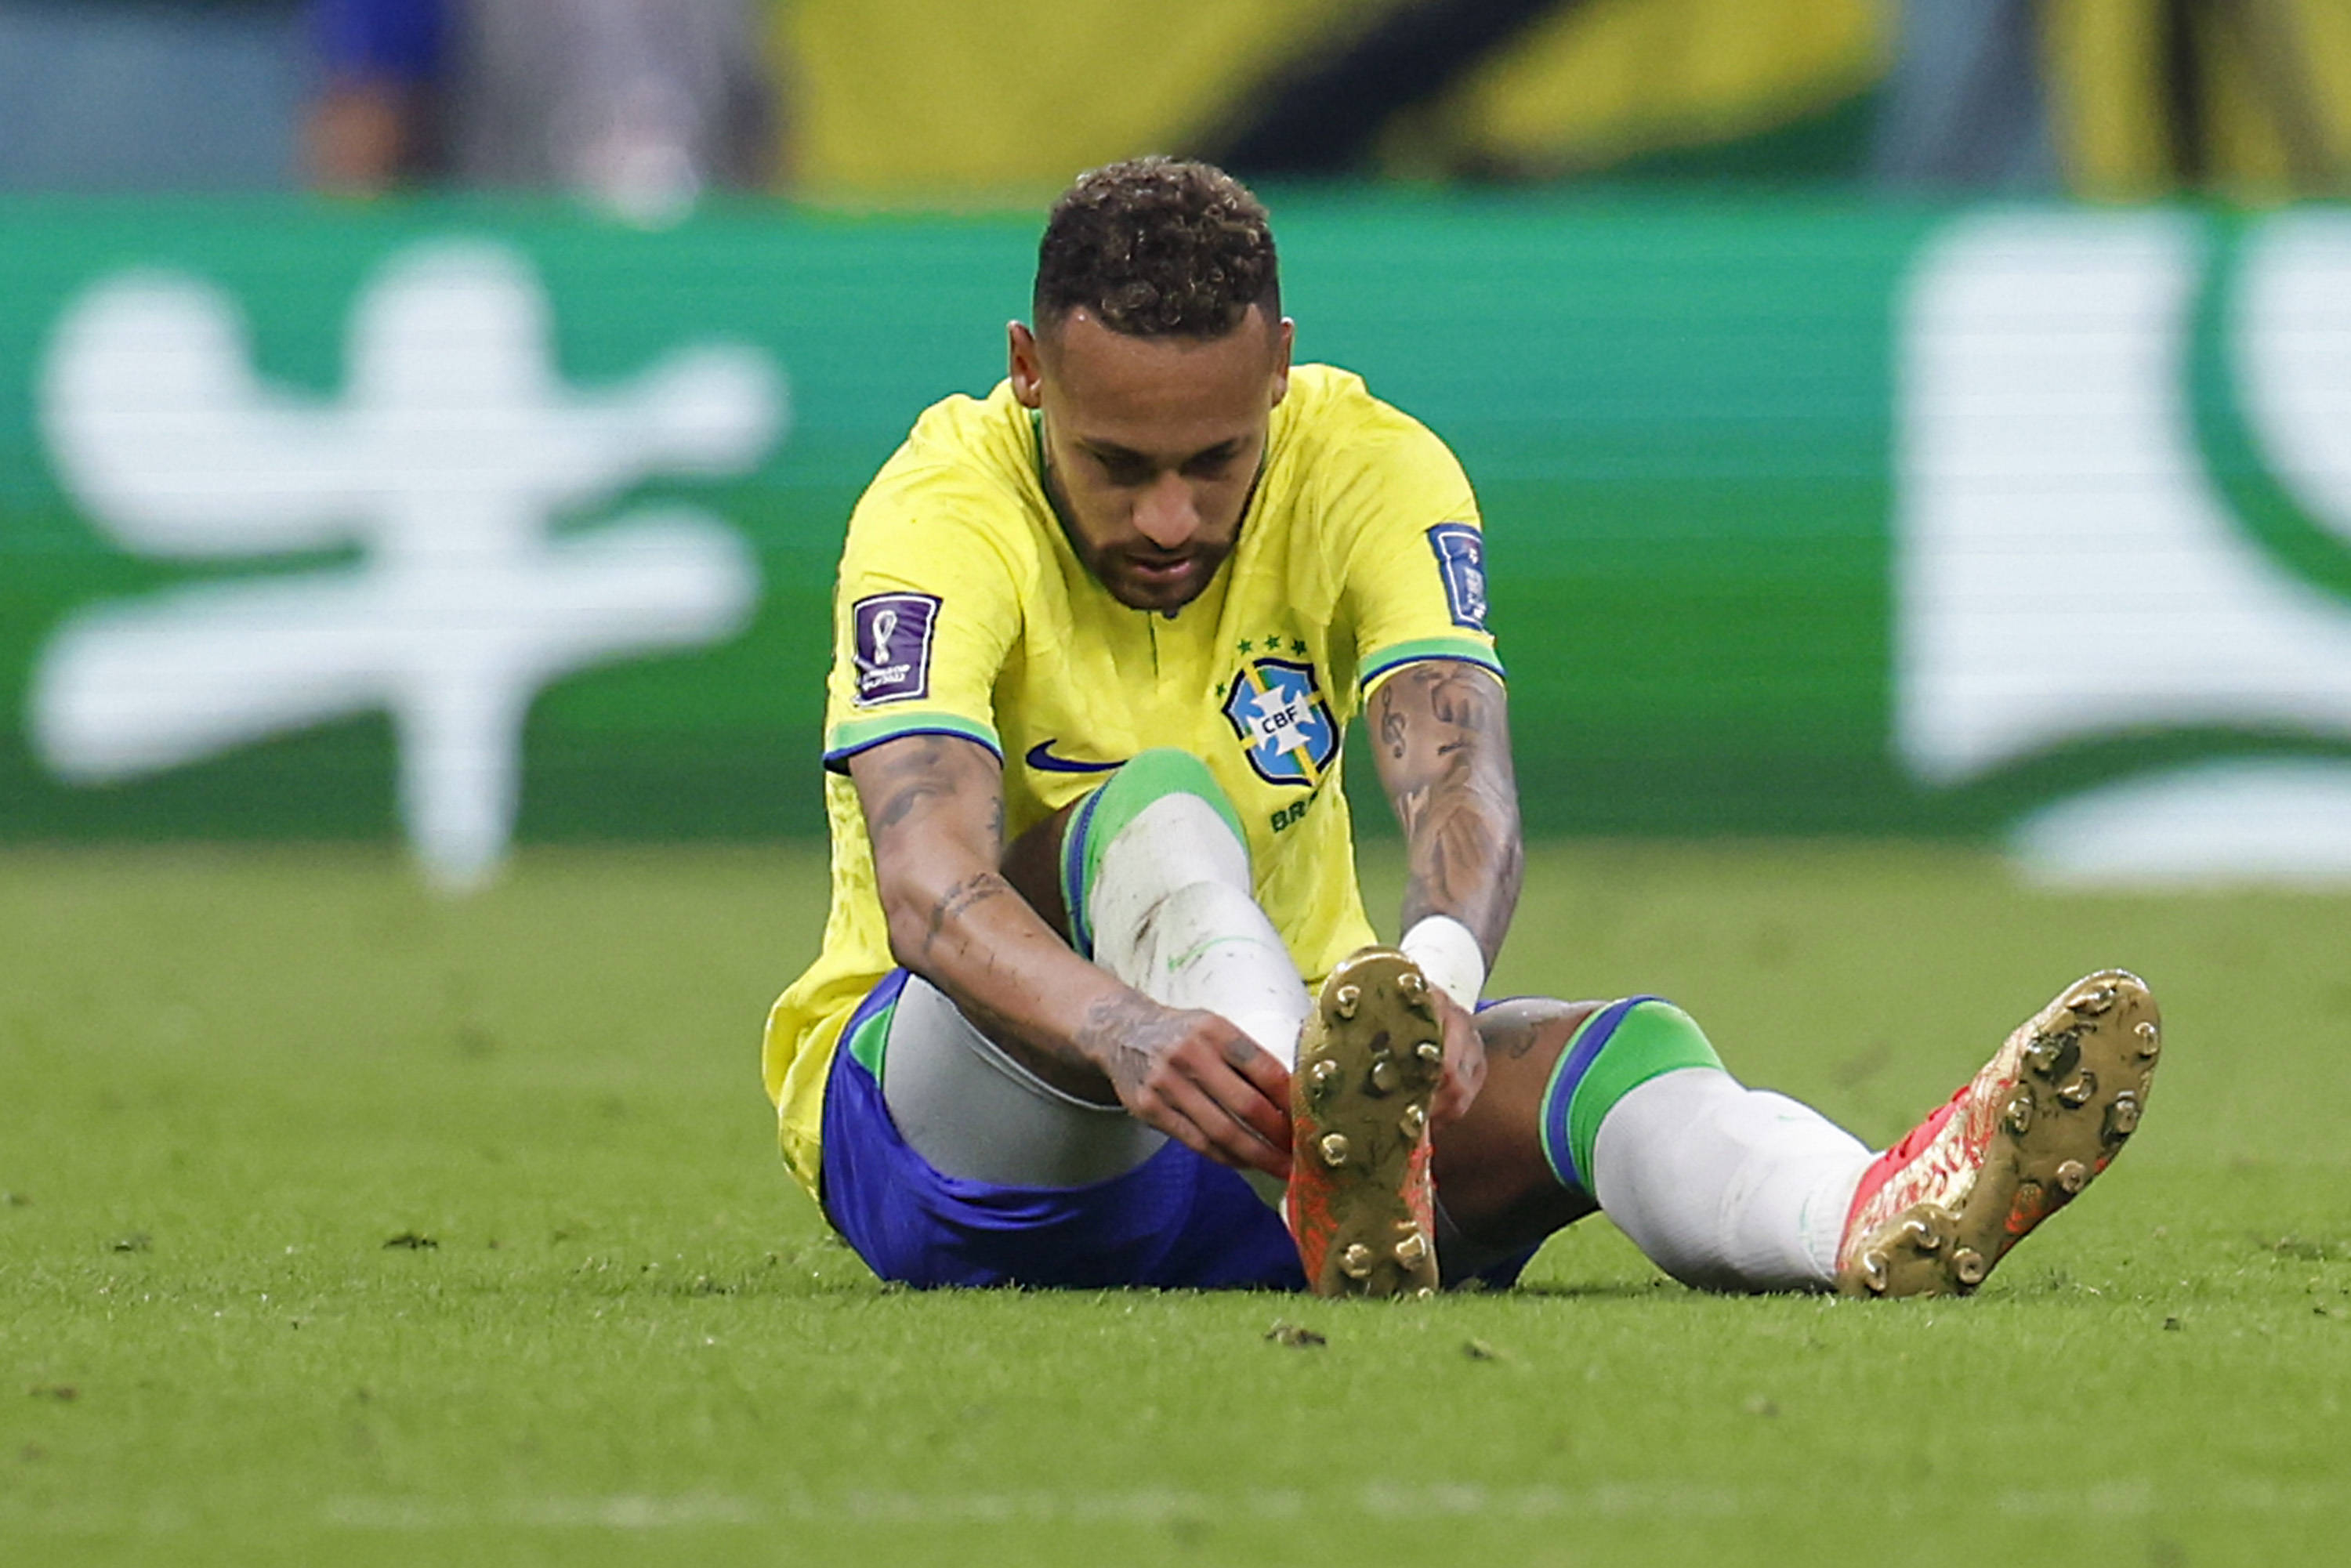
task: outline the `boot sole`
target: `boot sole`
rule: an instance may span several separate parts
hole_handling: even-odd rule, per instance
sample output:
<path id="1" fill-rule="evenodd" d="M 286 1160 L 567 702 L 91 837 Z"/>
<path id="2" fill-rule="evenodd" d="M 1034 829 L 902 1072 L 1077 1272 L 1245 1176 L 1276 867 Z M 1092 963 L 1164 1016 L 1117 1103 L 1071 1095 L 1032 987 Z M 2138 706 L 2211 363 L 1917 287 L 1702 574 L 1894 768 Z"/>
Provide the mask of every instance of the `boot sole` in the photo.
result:
<path id="1" fill-rule="evenodd" d="M 1958 1208 L 1926 1201 L 1896 1213 L 1866 1239 L 1839 1285 L 1848 1294 L 1896 1297 L 1970 1294 L 2011 1248 L 2044 1219 L 2072 1201 L 2116 1157 L 2139 1124 L 2161 1048 L 2160 1013 L 2145 984 L 2128 972 L 2109 969 L 2077 981 L 2025 1027 L 2031 1033 L 1980 1168 Z"/>
<path id="2" fill-rule="evenodd" d="M 1311 1177 L 1333 1228 L 1311 1289 L 1318 1295 L 1380 1297 L 1435 1291 L 1439 1280 L 1434 1240 L 1405 1195 L 1412 1182 L 1426 1182 L 1427 1109 L 1443 1073 L 1440 1030 L 1426 981 L 1410 960 L 1392 949 L 1371 949 L 1346 959 L 1326 980 L 1302 1041 L 1293 1083 L 1294 1159 Z"/>

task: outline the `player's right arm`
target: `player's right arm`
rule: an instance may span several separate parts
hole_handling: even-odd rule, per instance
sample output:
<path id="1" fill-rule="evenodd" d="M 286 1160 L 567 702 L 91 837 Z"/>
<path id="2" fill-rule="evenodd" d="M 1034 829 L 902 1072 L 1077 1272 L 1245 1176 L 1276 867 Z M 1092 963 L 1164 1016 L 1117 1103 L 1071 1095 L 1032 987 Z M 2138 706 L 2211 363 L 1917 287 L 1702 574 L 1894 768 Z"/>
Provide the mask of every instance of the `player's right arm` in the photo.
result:
<path id="1" fill-rule="evenodd" d="M 989 748 L 959 736 L 927 733 L 895 737 L 856 753 L 846 763 L 864 815 L 893 959 L 942 990 L 982 1030 L 1050 1081 L 1083 1085 L 1098 1076 L 1132 1114 L 1186 1145 L 1226 1164 L 1286 1176 L 1289 1168 L 1288 1076 L 1280 1065 L 1228 1020 L 1205 1009 L 1169 1009 L 1071 950 L 1003 876 L 1002 765 Z"/>

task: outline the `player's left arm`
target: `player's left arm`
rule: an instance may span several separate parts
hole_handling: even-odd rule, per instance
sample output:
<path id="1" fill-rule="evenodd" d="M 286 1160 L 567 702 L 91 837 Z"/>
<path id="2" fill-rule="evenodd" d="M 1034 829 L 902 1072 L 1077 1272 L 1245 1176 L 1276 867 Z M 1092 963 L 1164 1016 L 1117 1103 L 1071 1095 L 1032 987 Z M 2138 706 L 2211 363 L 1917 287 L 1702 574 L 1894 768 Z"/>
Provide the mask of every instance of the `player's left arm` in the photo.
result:
<path id="1" fill-rule="evenodd" d="M 1484 1053 L 1470 1015 L 1516 906 L 1523 859 L 1503 684 L 1489 628 L 1483 536 L 1477 499 L 1457 458 L 1433 431 L 1364 395 L 1346 408 L 1354 422 L 1347 441 L 1333 443 L 1322 497 L 1342 591 L 1341 610 L 1354 632 L 1363 707 L 1378 773 L 1406 840 L 1408 881 L 1403 905 L 1403 946 L 1439 994 L 1448 1070 L 1430 1109 L 1438 1124 L 1467 1112 L 1484 1079 Z"/>
<path id="2" fill-rule="evenodd" d="M 1461 659 L 1429 659 L 1395 669 L 1372 692 L 1367 710 L 1378 772 L 1407 843 L 1407 882 L 1401 915 L 1408 951 L 1416 947 L 1440 994 L 1449 1071 L 1431 1113 L 1440 1124 L 1465 1113 L 1484 1080 L 1483 1049 L 1467 1008 L 1499 953 L 1520 892 L 1523 847 L 1503 685 L 1489 670 Z M 1456 975 L 1438 974 L 1449 956 Z"/>

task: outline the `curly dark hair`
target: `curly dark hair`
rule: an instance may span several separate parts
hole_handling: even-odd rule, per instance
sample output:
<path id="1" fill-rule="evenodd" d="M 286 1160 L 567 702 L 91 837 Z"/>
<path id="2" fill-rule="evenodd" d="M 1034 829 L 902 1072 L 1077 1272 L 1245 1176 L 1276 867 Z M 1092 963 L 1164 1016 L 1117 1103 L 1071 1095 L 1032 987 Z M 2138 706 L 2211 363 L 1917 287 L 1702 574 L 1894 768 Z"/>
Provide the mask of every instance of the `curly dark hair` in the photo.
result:
<path id="1" fill-rule="evenodd" d="M 1152 156 L 1107 165 L 1081 174 L 1051 209 L 1040 244 L 1032 304 L 1037 327 L 1047 329 L 1081 307 L 1113 330 L 1136 337 L 1217 338 L 1235 328 L 1251 307 L 1280 319 L 1277 256 L 1266 209 L 1241 183 L 1208 163 Z"/>

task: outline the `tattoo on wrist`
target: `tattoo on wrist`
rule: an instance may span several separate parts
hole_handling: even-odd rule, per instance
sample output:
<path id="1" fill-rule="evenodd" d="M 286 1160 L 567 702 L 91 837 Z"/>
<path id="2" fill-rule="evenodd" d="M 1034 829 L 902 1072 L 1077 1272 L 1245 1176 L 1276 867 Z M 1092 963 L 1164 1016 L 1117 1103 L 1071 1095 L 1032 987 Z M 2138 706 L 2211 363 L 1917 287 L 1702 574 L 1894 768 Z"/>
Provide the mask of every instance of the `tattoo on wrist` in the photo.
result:
<path id="1" fill-rule="evenodd" d="M 957 918 L 980 903 L 1012 893 L 1010 886 L 994 871 L 975 873 L 952 886 L 935 903 L 929 915 L 923 944 L 923 951 L 927 956 L 948 921 Z"/>

